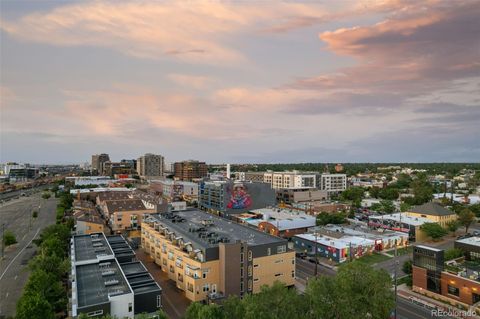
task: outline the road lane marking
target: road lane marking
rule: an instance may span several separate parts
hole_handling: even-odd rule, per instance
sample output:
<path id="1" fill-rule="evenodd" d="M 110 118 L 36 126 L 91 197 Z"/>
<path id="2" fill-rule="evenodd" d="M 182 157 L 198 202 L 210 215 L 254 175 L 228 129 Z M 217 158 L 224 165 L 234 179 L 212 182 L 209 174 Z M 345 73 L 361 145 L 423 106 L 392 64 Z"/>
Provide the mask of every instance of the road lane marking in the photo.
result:
<path id="1" fill-rule="evenodd" d="M 27 247 L 28 246 L 32 243 L 35 237 L 36 237 L 40 230 L 40 228 L 38 228 L 38 229 L 34 236 L 33 237 L 27 245 L 25 245 L 22 249 L 12 260 L 7 266 L 5 269 L 5 270 L 0 277 L 0 280 L 2 280 L 2 279 L 8 270 L 9 268 L 16 259 Z"/>

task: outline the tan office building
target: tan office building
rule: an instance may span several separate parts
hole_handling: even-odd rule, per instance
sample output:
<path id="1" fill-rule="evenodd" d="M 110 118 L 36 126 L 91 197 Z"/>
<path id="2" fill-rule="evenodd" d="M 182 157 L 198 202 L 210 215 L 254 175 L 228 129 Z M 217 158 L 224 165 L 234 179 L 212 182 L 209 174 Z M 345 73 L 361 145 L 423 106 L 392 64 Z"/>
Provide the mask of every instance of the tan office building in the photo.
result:
<path id="1" fill-rule="evenodd" d="M 277 281 L 283 282 L 286 286 L 293 286 L 295 278 L 295 252 L 287 249 L 287 241 L 258 231 L 249 227 L 234 223 L 229 220 L 197 210 L 190 210 L 175 213 L 153 214 L 145 218 L 142 224 L 141 239 L 143 249 L 154 258 L 155 262 L 176 284 L 177 288 L 183 290 L 187 298 L 193 301 L 213 300 L 234 295 L 241 296 L 248 293 L 258 293 L 262 285 L 270 285 Z"/>

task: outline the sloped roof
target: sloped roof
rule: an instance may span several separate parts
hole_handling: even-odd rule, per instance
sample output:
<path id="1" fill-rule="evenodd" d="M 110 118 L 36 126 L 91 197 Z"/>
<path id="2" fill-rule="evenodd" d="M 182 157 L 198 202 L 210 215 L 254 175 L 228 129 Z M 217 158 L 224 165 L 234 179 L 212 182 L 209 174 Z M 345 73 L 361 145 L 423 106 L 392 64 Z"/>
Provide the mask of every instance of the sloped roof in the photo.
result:
<path id="1" fill-rule="evenodd" d="M 105 201 L 107 208 L 108 212 L 111 213 L 123 211 L 132 211 L 145 210 L 147 209 L 143 203 L 142 200 L 138 199 L 125 199 L 123 200 L 109 200 Z"/>
<path id="2" fill-rule="evenodd" d="M 422 205 L 412 207 L 409 211 L 410 212 L 423 214 L 427 215 L 438 216 L 447 216 L 455 214 L 455 213 L 445 208 L 437 203 L 431 202 L 429 202 Z"/>

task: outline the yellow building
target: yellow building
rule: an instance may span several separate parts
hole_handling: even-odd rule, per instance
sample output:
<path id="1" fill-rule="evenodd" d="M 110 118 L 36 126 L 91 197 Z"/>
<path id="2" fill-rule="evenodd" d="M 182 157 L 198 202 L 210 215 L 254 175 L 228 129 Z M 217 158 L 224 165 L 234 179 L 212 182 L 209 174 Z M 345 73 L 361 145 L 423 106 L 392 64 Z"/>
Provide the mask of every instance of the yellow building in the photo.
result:
<path id="1" fill-rule="evenodd" d="M 142 223 L 141 238 L 142 247 L 168 275 L 170 279 L 175 282 L 177 287 L 185 292 L 185 296 L 192 301 L 212 300 L 234 294 L 240 296 L 249 293 L 258 293 L 262 285 L 270 285 L 277 281 L 283 282 L 286 286 L 293 286 L 295 279 L 295 252 L 287 249 L 287 241 L 232 222 L 228 220 L 197 210 L 161 214 L 153 214 L 146 217 Z"/>
<path id="2" fill-rule="evenodd" d="M 429 202 L 422 205 L 412 207 L 408 212 L 405 212 L 405 215 L 413 217 L 419 217 L 426 218 L 441 225 L 442 227 L 446 227 L 448 222 L 452 221 L 457 219 L 457 215 L 453 212 L 445 208 L 437 203 Z"/>

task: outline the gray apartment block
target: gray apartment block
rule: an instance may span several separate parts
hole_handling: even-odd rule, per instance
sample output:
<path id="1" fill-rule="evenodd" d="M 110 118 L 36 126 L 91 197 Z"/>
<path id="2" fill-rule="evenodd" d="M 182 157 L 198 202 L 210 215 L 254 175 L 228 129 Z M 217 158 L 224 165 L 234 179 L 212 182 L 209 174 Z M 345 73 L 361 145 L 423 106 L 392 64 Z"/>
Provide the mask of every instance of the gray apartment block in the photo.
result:
<path id="1" fill-rule="evenodd" d="M 121 318 L 133 318 L 135 314 L 144 312 L 149 313 L 155 312 L 161 305 L 161 289 L 148 272 L 141 262 L 136 261 L 134 252 L 122 236 L 115 236 L 107 237 L 102 233 L 93 233 L 95 234 L 74 236 L 71 240 L 71 284 L 72 288 L 71 303 L 71 315 L 74 319 L 83 312 L 90 317 L 98 317 L 109 314 Z"/>

